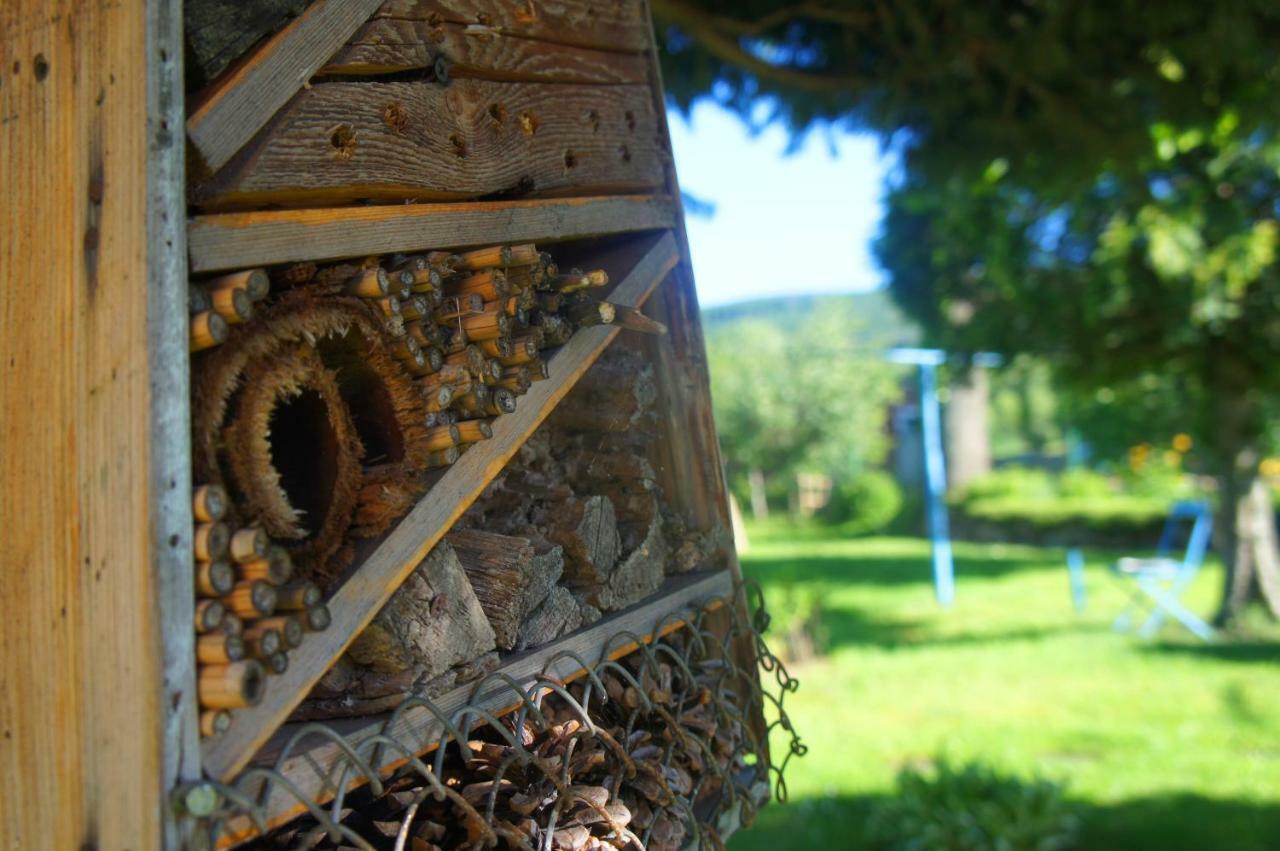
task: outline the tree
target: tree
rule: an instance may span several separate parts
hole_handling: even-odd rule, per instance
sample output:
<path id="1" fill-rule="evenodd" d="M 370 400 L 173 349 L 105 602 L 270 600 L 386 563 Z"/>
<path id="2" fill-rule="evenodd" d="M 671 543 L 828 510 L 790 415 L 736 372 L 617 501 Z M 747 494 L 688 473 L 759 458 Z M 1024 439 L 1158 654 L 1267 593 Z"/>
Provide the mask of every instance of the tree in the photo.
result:
<path id="1" fill-rule="evenodd" d="M 1157 373 L 1173 378 L 1171 405 L 1186 402 L 1187 429 L 1196 434 L 1219 483 L 1221 510 L 1215 534 L 1229 567 L 1218 620 L 1228 623 L 1254 593 L 1280 616 L 1280 586 L 1269 492 L 1257 475 L 1268 424 L 1268 401 L 1280 393 L 1280 375 L 1273 366 L 1280 354 L 1280 271 L 1275 264 L 1280 232 L 1273 216 L 1280 203 L 1280 142 L 1256 129 L 1245 132 L 1227 115 L 1210 134 L 1153 127 L 1150 161 L 1130 176 L 1108 171 L 1070 200 L 1051 204 L 1001 174 L 968 184 L 953 180 L 944 191 L 929 182 L 905 182 L 893 191 L 878 253 L 893 275 L 895 293 L 905 308 L 926 320 L 934 337 L 950 347 L 1036 353 L 1049 358 L 1060 375 L 1079 386 L 1137 385 Z"/>
<path id="2" fill-rule="evenodd" d="M 1229 566 L 1219 622 L 1229 622 L 1250 595 L 1260 593 L 1280 615 L 1273 526 L 1256 465 L 1280 371 L 1272 369 L 1278 340 L 1276 116 L 1280 114 L 1280 6 L 1255 0 L 1227 4 L 1179 0 L 1153 5 L 1139 0 L 1007 0 L 975 5 L 933 0 L 854 4 L 820 0 L 652 0 L 665 48 L 664 73 L 678 105 L 708 95 L 754 122 L 781 121 L 797 135 L 826 123 L 874 131 L 901 152 L 901 177 L 893 191 L 880 251 L 900 303 L 925 325 L 933 342 L 969 351 L 1036 352 L 1051 358 L 1059 374 L 1082 386 L 1125 385 L 1148 375 L 1174 375 L 1221 484 L 1217 541 Z"/>
<path id="3" fill-rule="evenodd" d="M 808 315 L 786 324 L 749 317 L 708 328 L 707 343 L 715 416 L 731 482 L 740 487 L 752 470 L 789 477 L 799 472 L 825 472 L 844 479 L 881 462 L 889 447 L 885 424 L 887 406 L 899 395 L 898 370 L 882 361 L 875 350 L 853 351 L 855 336 L 866 344 L 869 332 L 846 299 L 817 299 Z"/>

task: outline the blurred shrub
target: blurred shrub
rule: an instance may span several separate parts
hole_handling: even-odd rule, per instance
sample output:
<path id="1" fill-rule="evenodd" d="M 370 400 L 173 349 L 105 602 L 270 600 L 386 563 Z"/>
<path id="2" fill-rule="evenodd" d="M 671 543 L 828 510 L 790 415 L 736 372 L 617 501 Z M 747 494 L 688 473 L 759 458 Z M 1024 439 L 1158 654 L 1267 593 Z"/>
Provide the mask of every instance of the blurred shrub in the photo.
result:
<path id="1" fill-rule="evenodd" d="M 877 470 L 867 470 L 850 479 L 838 483 L 833 487 L 830 500 L 818 514 L 819 519 L 828 524 L 841 526 L 841 531 L 847 535 L 863 535 L 879 532 L 890 526 L 902 510 L 904 499 L 901 488 L 893 477 L 885 472 Z"/>
<path id="2" fill-rule="evenodd" d="M 909 767 L 898 774 L 896 795 L 879 804 L 870 816 L 868 830 L 874 847 L 890 851 L 1063 851 L 1077 847 L 1079 820 L 1065 800 L 1062 786 L 1045 780 L 1026 781 L 975 762 L 956 768 L 943 759 L 928 773 Z"/>
<path id="3" fill-rule="evenodd" d="M 779 655 L 788 663 L 801 663 L 824 655 L 830 647 L 830 634 L 825 622 L 821 591 L 808 587 L 798 587 L 788 584 L 782 594 L 770 597 L 771 619 L 766 637 L 777 646 Z"/>
<path id="4" fill-rule="evenodd" d="M 993 472 L 973 483 L 952 502 L 963 514 L 975 519 L 996 522 L 1017 521 L 1045 527 L 1072 524 L 1090 526 L 1144 526 L 1163 518 L 1174 501 L 1191 495 L 1195 490 L 1192 480 L 1183 474 L 1172 476 L 1163 471 L 1138 474 L 1132 470 L 1119 477 L 1084 469 L 1073 469 L 1056 475 L 1044 470 L 1010 467 Z"/>

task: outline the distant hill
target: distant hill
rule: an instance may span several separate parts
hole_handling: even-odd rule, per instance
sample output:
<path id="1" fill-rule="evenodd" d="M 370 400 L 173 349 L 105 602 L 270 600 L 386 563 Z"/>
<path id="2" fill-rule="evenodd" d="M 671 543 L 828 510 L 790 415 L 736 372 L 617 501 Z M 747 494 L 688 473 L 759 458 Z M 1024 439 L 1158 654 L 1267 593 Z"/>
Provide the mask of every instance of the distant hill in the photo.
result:
<path id="1" fill-rule="evenodd" d="M 703 324 L 708 333 L 718 332 L 744 320 L 761 320 L 782 326 L 793 327 L 801 324 L 816 311 L 834 303 L 851 304 L 856 315 L 864 320 L 859 327 L 850 330 L 854 343 L 877 346 L 916 345 L 920 338 L 919 329 L 893 303 L 886 290 L 874 290 L 866 292 L 843 295 L 795 295 L 751 300 L 704 309 L 702 313 Z"/>

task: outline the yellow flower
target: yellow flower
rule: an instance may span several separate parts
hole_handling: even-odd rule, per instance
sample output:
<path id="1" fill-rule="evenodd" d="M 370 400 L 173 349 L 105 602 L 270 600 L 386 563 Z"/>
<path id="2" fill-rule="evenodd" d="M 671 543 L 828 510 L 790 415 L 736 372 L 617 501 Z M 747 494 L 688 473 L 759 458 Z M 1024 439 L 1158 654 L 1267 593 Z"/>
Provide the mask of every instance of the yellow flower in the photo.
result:
<path id="1" fill-rule="evenodd" d="M 1182 433 L 1175 435 L 1172 441 L 1172 445 L 1175 450 L 1180 453 L 1186 453 L 1192 448 L 1193 444 L 1192 438 L 1188 434 Z"/>
<path id="2" fill-rule="evenodd" d="M 1169 450 L 1164 453 L 1164 460 L 1167 466 L 1172 467 L 1177 467 L 1180 465 L 1182 457 L 1178 451 Z"/>
<path id="3" fill-rule="evenodd" d="M 1280 458 L 1265 458 L 1260 465 L 1260 472 L 1267 477 L 1280 477 Z"/>

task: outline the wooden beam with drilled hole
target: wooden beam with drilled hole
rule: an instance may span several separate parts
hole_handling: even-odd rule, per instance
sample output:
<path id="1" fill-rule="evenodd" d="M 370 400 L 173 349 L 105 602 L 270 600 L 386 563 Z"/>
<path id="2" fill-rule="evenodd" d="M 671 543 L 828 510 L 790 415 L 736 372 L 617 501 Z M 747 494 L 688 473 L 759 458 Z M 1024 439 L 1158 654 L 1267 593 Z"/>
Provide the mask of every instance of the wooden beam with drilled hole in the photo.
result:
<path id="1" fill-rule="evenodd" d="M 579 330 L 549 361 L 550 379 L 537 383 L 520 401 L 516 412 L 495 419 L 492 438 L 473 446 L 458 462 L 448 468 L 419 502 L 328 601 L 333 623 L 326 631 L 309 635 L 302 645 L 290 654 L 290 666 L 284 674 L 270 679 L 260 705 L 234 712 L 231 728 L 203 745 L 203 762 L 207 775 L 226 781 L 234 776 L 284 721 L 414 569 L 499 472 L 620 331 L 616 326 L 595 326 Z M 610 302 L 639 308 L 680 259 L 672 234 L 665 233 L 647 242 L 647 248 L 609 296 Z"/>
<path id="2" fill-rule="evenodd" d="M 228 162 L 310 79 L 382 5 L 382 0 L 315 0 L 302 15 L 259 47 L 236 68 L 213 85 L 191 112 L 186 124 L 187 135 L 210 171 L 216 171 Z"/>

